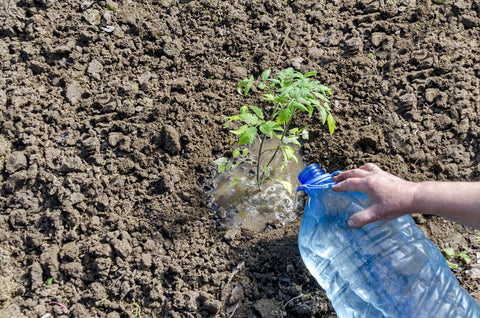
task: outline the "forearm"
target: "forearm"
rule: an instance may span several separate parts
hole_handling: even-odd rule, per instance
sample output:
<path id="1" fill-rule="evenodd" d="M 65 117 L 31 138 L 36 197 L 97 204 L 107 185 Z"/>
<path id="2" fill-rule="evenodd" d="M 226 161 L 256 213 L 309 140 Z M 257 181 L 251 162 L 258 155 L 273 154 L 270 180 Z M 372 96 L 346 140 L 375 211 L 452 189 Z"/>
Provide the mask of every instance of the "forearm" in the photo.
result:
<path id="1" fill-rule="evenodd" d="M 422 182 L 417 184 L 412 205 L 413 211 L 425 214 L 431 214 L 447 218 L 465 225 L 480 229 L 480 182 Z"/>

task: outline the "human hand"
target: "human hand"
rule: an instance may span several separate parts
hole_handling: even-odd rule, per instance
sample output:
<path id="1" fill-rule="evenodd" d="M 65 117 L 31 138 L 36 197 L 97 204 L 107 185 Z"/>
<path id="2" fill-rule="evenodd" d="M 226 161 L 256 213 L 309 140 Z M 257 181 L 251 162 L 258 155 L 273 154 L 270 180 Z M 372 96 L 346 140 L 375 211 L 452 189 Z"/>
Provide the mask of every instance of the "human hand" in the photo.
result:
<path id="1" fill-rule="evenodd" d="M 339 192 L 351 191 L 355 192 L 357 191 L 367 194 L 371 202 L 371 206 L 362 211 L 358 212 L 351 216 L 348 222 L 348 226 L 356 228 L 380 220 L 391 220 L 406 214 L 413 212 L 413 202 L 417 184 L 413 182 L 406 181 L 402 179 L 384 171 L 372 163 L 369 163 L 357 169 L 345 171 L 337 175 L 332 179 L 339 184 L 332 186 L 332 190 Z"/>

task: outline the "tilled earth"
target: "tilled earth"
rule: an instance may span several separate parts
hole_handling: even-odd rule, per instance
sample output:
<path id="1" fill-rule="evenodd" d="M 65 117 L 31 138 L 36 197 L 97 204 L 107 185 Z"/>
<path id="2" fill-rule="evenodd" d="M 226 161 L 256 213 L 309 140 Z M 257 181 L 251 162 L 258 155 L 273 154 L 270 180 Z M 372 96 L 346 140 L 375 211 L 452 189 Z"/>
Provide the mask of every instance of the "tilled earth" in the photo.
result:
<path id="1" fill-rule="evenodd" d="M 254 95 L 247 100 L 236 92 L 236 84 L 249 74 L 259 75 L 265 69 L 278 71 L 292 66 L 303 72 L 318 71 L 317 79 L 332 89 L 332 108 L 339 129 L 331 136 L 318 118 L 298 118 L 297 125 L 310 125 L 310 140 L 302 145 L 306 162 L 318 162 L 329 171 L 356 167 L 370 161 L 408 180 L 480 180 L 479 120 L 480 102 L 480 1 L 419 1 L 231 0 L 124 0 L 114 1 L 48 0 L 1 0 L 0 11 L 0 317 L 335 317 L 331 304 L 301 263 L 296 240 L 300 220 L 284 225 L 272 222 L 264 233 L 218 226 L 208 193 L 215 168 L 212 161 L 231 152 L 232 135 L 222 126 L 223 118 L 236 112 L 244 103 L 262 104 Z M 415 216 L 415 220 L 440 249 L 451 247 L 457 252 L 467 250 L 472 261 L 467 265 L 452 259 L 459 265 L 454 271 L 462 286 L 480 301 L 480 245 L 477 231 L 435 217 Z"/>

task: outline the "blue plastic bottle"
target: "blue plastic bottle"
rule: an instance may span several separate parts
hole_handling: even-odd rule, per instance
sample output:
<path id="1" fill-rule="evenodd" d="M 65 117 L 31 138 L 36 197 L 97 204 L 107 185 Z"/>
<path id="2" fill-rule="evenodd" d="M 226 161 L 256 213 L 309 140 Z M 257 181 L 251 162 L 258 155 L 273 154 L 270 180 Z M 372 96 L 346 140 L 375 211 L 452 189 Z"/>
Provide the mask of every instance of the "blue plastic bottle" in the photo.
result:
<path id="1" fill-rule="evenodd" d="M 303 191 L 309 194 L 301 225 L 298 239 L 301 256 L 308 269 L 325 291 L 339 317 L 391 317 L 395 318 L 430 317 L 480 317 L 480 306 L 459 284 L 440 251 L 423 233 L 415 224 L 411 216 L 406 215 L 391 221 L 381 221 L 372 223 L 358 229 L 348 228 L 347 221 L 351 215 L 368 207 L 370 203 L 367 195 L 357 192 L 335 192 L 329 188 L 334 184 L 332 177 L 335 173 L 329 175 L 315 163 L 304 169 L 298 176 L 301 184 L 297 191 Z"/>

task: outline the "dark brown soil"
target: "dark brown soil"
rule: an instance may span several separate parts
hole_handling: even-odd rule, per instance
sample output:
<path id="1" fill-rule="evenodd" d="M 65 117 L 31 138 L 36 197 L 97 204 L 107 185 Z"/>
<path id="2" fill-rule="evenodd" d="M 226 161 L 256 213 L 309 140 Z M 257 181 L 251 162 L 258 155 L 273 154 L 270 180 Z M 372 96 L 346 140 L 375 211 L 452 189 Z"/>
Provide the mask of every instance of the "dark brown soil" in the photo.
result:
<path id="1" fill-rule="evenodd" d="M 284 317 L 335 317 L 330 303 L 302 264 L 297 247 L 298 220 L 285 226 L 271 224 L 263 234 L 240 229 L 218 228 L 205 191 L 215 170 L 213 160 L 229 152 L 231 136 L 222 126 L 223 117 L 234 113 L 248 100 L 236 93 L 236 84 L 248 74 L 258 74 L 269 67 L 276 72 L 292 65 L 303 72 L 319 71 L 317 78 L 333 90 L 332 107 L 339 128 L 331 137 L 318 119 L 300 119 L 298 125 L 311 124 L 310 140 L 303 145 L 306 162 L 317 162 L 329 170 L 347 169 L 373 161 L 388 171 L 411 180 L 480 180 L 479 120 L 480 104 L 480 1 L 457 0 L 435 5 L 432 1 L 244 0 L 130 0 L 110 1 L 45 0 L 1 0 L 0 13 L 0 317 Z M 454 271 L 462 286 L 480 300 L 480 245 L 477 231 L 434 217 L 415 217 L 419 225 L 440 248 L 452 247 L 457 251 L 468 250 L 473 262 Z"/>

